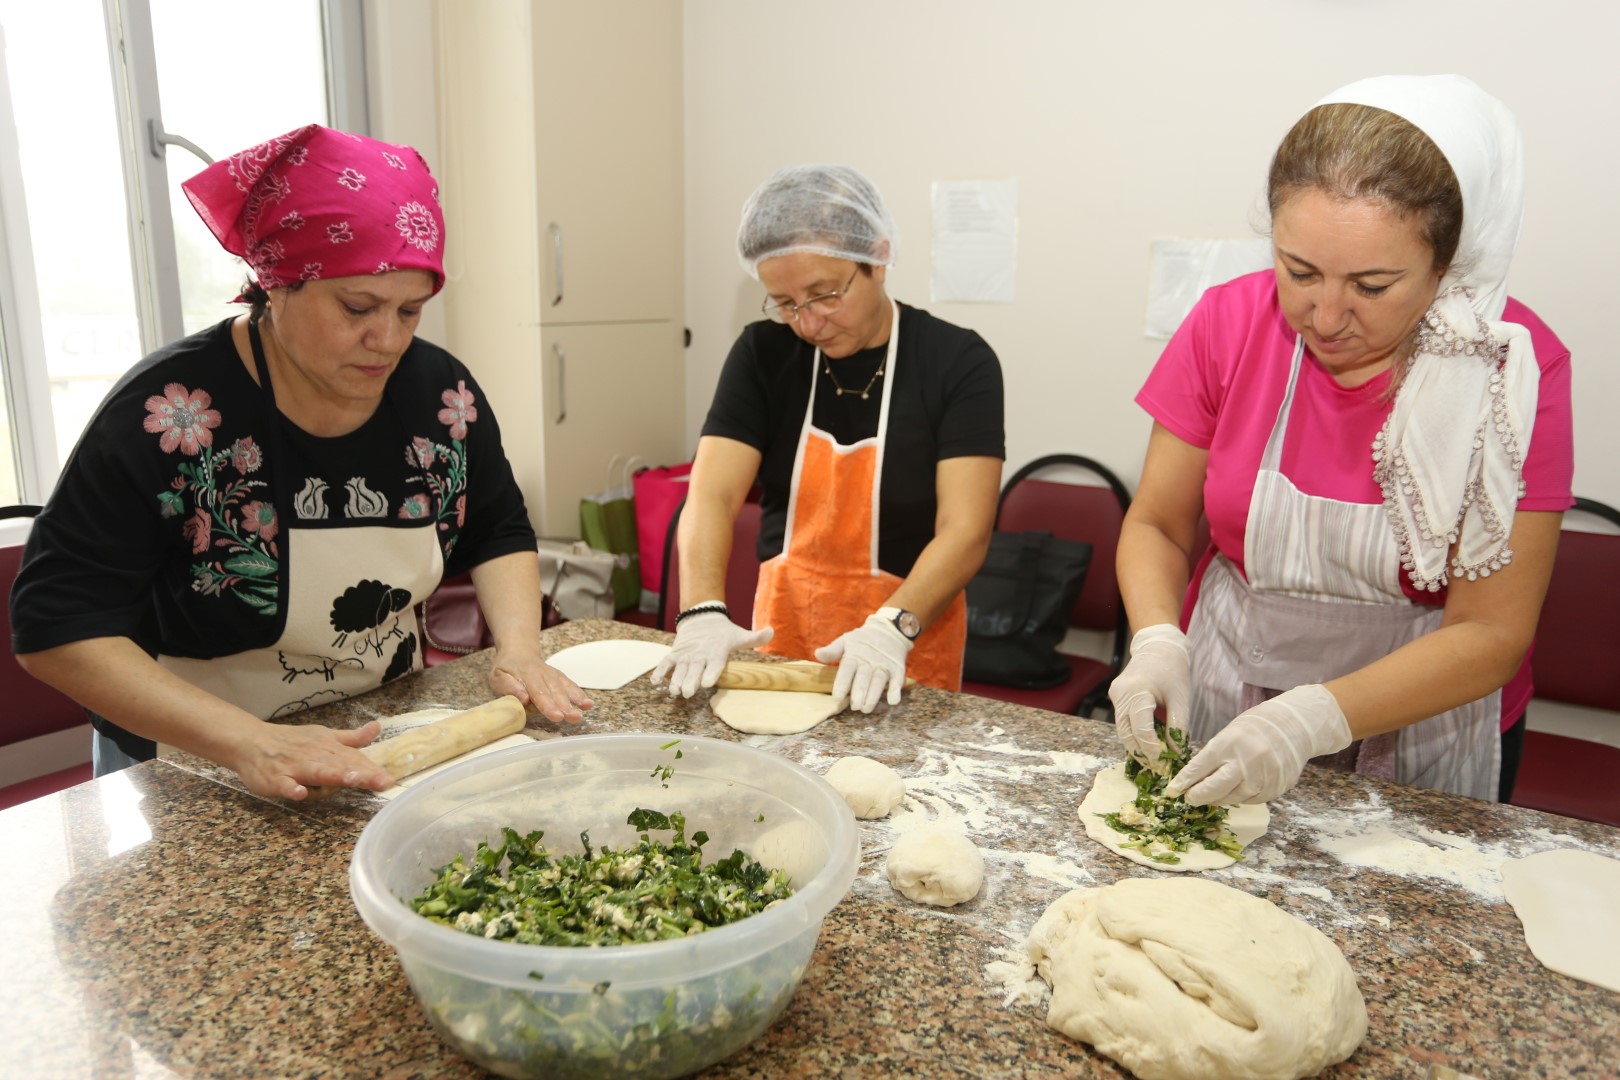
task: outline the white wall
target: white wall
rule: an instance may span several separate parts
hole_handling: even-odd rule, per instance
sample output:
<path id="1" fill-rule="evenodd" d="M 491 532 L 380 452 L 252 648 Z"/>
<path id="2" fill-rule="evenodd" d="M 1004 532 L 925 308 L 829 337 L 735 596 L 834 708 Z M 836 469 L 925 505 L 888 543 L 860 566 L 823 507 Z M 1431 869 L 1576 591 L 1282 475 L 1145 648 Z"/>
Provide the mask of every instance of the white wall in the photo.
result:
<path id="1" fill-rule="evenodd" d="M 1163 344 L 1143 336 L 1150 241 L 1156 238 L 1252 236 L 1269 156 L 1286 128 L 1319 97 L 1342 83 L 1373 74 L 1461 72 L 1514 108 L 1527 134 L 1529 189 L 1525 231 L 1509 288 L 1557 331 L 1575 354 L 1576 492 L 1620 506 L 1620 474 L 1613 415 L 1620 402 L 1620 361 L 1610 355 L 1608 248 L 1620 237 L 1620 201 L 1612 195 L 1620 159 L 1620 74 L 1611 55 L 1620 35 L 1620 5 L 1548 0 L 1530 6 L 1498 0 L 1256 0 L 1098 4 L 1051 0 L 823 0 L 812 6 L 775 0 L 687 0 L 685 5 L 686 311 L 694 339 L 687 360 L 687 438 L 694 447 L 723 358 L 739 329 L 756 314 L 760 290 L 737 265 L 733 244 L 740 206 L 753 187 L 778 165 L 841 160 L 869 174 L 889 200 L 901 230 L 900 261 L 890 275 L 891 295 L 981 332 L 1001 356 L 1007 383 L 1008 460 L 1012 467 L 1054 450 L 1087 453 L 1114 467 L 1134 489 L 1150 424 L 1131 400 Z M 929 303 L 929 184 L 936 179 L 1017 178 L 1020 188 L 1018 301 L 1003 306 Z"/>

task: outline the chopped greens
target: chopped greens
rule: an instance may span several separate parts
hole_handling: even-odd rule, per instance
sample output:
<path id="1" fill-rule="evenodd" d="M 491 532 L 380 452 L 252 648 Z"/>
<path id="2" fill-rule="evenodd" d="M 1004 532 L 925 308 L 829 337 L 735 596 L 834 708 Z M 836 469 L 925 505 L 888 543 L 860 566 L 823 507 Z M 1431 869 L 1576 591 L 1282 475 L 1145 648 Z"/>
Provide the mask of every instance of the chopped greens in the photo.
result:
<path id="1" fill-rule="evenodd" d="M 1224 853 L 1238 861 L 1243 857 L 1235 836 L 1225 825 L 1229 808 L 1222 806 L 1191 806 L 1181 796 L 1169 797 L 1164 794 L 1165 787 L 1191 757 L 1185 732 L 1156 721 L 1155 729 L 1164 747 L 1158 758 L 1169 766 L 1163 773 L 1155 772 L 1134 757 L 1127 758 L 1124 775 L 1136 785 L 1137 796 L 1117 812 L 1100 815 L 1112 829 L 1133 836 L 1120 847 L 1135 849 L 1154 862 L 1173 864 L 1181 862 L 1178 853 L 1187 851 L 1193 844 Z"/>
<path id="2" fill-rule="evenodd" d="M 640 835 L 635 846 L 593 848 L 586 832 L 579 835 L 584 854 L 557 854 L 542 846 L 543 833 L 502 828 L 499 846 L 480 843 L 470 859 L 458 854 L 408 906 L 436 922 L 491 939 L 543 945 L 613 946 L 684 937 L 753 915 L 793 895 L 786 873 L 765 867 L 740 849 L 703 867 L 701 851 L 710 838 L 700 830 L 687 839 L 684 814 L 637 807 L 626 820 Z M 554 986 L 540 970 L 527 973 L 533 989 L 506 988 L 438 969 L 415 972 L 411 979 L 434 1027 L 467 1056 L 502 1075 L 609 1078 L 682 1076 L 699 1070 L 759 1036 L 786 1005 L 804 972 L 815 937 L 813 932 L 798 953 L 777 949 L 720 970 L 680 980 L 673 986 L 639 986 L 608 981 Z"/>
<path id="3" fill-rule="evenodd" d="M 655 766 L 649 775 L 660 780 L 662 788 L 668 788 L 670 780 L 674 774 L 674 767 L 672 762 Z M 660 745 L 659 750 L 667 750 L 677 745 L 681 740 L 677 738 Z M 683 752 L 677 748 L 673 758 L 677 760 L 682 758 Z"/>
<path id="4" fill-rule="evenodd" d="M 710 837 L 700 830 L 687 839 L 684 814 L 636 808 L 626 821 L 641 833 L 635 847 L 593 849 L 587 833 L 580 833 L 583 855 L 553 854 L 542 845 L 542 830 L 523 835 L 504 827 L 500 847 L 480 842 L 469 863 L 461 854 L 436 871 L 436 880 L 410 902 L 412 910 L 443 925 L 491 939 L 552 946 L 607 946 L 680 938 L 740 920 L 793 895 L 786 873 L 765 867 L 740 849 L 703 867 L 701 850 Z M 650 833 L 673 831 L 672 841 L 652 840 Z"/>

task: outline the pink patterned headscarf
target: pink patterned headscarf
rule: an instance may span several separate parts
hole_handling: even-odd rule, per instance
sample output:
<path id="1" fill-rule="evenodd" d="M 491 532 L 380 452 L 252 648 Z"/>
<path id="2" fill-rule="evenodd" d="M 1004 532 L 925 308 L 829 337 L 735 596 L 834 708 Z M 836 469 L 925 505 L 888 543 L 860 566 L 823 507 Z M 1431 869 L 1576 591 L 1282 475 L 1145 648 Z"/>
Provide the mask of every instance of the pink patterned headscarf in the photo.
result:
<path id="1" fill-rule="evenodd" d="M 299 281 L 385 273 L 393 270 L 422 269 L 433 274 L 435 294 L 443 285 L 444 222 L 436 184 L 420 154 L 411 148 L 315 125 L 308 125 L 216 162 L 181 185 L 193 206 L 224 249 L 245 259 L 263 288 L 275 288 Z"/>

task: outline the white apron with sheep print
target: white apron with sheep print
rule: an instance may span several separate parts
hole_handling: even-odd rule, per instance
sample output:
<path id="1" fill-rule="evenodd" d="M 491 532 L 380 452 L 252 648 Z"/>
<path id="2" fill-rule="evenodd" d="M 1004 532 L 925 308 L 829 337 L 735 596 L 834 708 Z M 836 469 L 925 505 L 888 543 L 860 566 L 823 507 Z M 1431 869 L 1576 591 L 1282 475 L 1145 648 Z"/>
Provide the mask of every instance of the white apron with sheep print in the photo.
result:
<path id="1" fill-rule="evenodd" d="M 1206 571 L 1189 629 L 1194 688 L 1189 725 L 1194 740 L 1207 740 L 1239 713 L 1270 696 L 1299 685 L 1323 682 L 1360 669 L 1441 625 L 1442 609 L 1412 603 L 1401 589 L 1399 549 L 1383 505 L 1350 503 L 1301 493 L 1280 471 L 1282 447 L 1303 358 L 1303 340 L 1297 340 L 1287 389 L 1257 474 L 1247 522 L 1244 557 L 1247 581 L 1224 556 L 1216 556 Z M 1484 698 L 1391 733 L 1360 741 L 1337 762 L 1412 785 L 1493 801 L 1498 796 L 1500 690 Z"/>
<path id="2" fill-rule="evenodd" d="M 209 661 L 159 655 L 159 663 L 182 678 L 264 719 L 286 717 L 367 691 L 422 666 L 421 636 L 413 607 L 436 589 L 445 570 L 436 528 L 430 523 L 417 527 L 368 525 L 291 529 L 285 540 L 286 622 L 281 638 L 273 645 Z"/>

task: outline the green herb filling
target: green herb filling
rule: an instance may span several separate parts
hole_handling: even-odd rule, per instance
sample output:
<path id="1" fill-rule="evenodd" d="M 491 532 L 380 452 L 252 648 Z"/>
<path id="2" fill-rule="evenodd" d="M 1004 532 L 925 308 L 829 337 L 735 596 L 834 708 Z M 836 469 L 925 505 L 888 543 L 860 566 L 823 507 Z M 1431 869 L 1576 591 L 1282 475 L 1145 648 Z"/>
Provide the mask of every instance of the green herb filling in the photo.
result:
<path id="1" fill-rule="evenodd" d="M 1107 825 L 1133 838 L 1119 846 L 1139 851 L 1151 860 L 1166 864 L 1180 863 L 1179 854 L 1195 844 L 1210 850 L 1218 850 L 1241 862 L 1242 854 L 1235 836 L 1225 825 L 1229 808 L 1225 806 L 1190 806 L 1182 796 L 1169 797 L 1163 793 L 1168 782 L 1191 759 L 1185 732 L 1156 722 L 1154 727 L 1164 747 L 1158 758 L 1169 765 L 1165 773 L 1154 772 L 1134 757 L 1127 758 L 1124 775 L 1137 787 L 1137 796 L 1117 812 L 1101 815 Z"/>
<path id="2" fill-rule="evenodd" d="M 688 842 L 684 815 L 637 808 L 626 821 L 641 832 L 639 843 L 631 848 L 593 850 L 587 832 L 580 835 L 584 854 L 554 854 L 541 845 L 542 830 L 523 835 L 504 827 L 499 848 L 480 841 L 470 863 L 460 854 L 436 872 L 436 880 L 409 902 L 412 910 L 441 924 L 490 939 L 559 946 L 607 946 L 680 938 L 746 918 L 793 895 L 786 873 L 766 867 L 739 849 L 705 867 L 701 859 L 708 834 L 696 831 Z M 651 832 L 673 831 L 671 842 L 651 839 Z"/>

